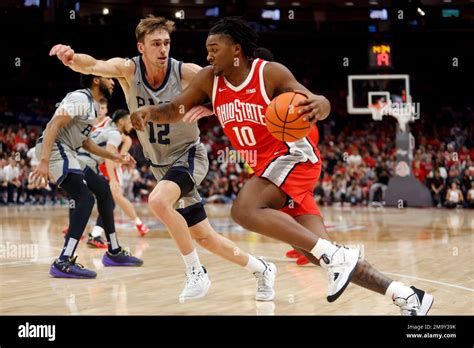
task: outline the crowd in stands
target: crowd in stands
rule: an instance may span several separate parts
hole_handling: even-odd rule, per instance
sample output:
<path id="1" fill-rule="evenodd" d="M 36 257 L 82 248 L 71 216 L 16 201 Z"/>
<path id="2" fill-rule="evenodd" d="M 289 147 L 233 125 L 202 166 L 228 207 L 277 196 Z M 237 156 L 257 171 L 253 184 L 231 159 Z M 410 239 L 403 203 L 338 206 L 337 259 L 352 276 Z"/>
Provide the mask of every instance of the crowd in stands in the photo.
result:
<path id="1" fill-rule="evenodd" d="M 322 157 L 322 174 L 314 193 L 319 205 L 369 205 L 375 202 L 383 202 L 389 179 L 393 175 L 396 162 L 396 151 L 395 144 L 396 124 L 394 120 L 376 121 L 347 118 L 338 126 L 334 120 L 323 123 L 319 126 L 320 135 L 319 146 Z M 446 123 L 420 119 L 410 129 L 416 140 L 412 170 L 414 176 L 430 190 L 434 207 L 461 208 L 474 208 L 474 149 L 472 135 L 472 127 L 468 122 L 473 119 L 472 111 L 468 110 L 461 116 L 451 115 L 451 122 Z M 53 183 L 45 189 L 38 190 L 29 183 L 29 175 L 37 164 L 34 154 L 34 145 L 42 130 L 42 126 L 21 123 L 5 124 L 0 123 L 0 204 L 48 204 L 65 203 L 66 199 Z M 227 156 L 230 145 L 216 119 L 212 117 L 200 121 L 201 139 L 207 148 L 210 168 L 207 176 L 199 187 L 201 195 L 209 203 L 228 203 L 233 201 L 246 180 L 252 175 L 252 169 L 246 164 Z M 137 159 L 137 164 L 123 166 L 123 187 L 126 197 L 135 202 L 145 201 L 156 183 L 143 157 L 138 140 L 134 137 L 134 144 L 129 152 Z M 45 105 L 33 102 L 42 111 Z"/>

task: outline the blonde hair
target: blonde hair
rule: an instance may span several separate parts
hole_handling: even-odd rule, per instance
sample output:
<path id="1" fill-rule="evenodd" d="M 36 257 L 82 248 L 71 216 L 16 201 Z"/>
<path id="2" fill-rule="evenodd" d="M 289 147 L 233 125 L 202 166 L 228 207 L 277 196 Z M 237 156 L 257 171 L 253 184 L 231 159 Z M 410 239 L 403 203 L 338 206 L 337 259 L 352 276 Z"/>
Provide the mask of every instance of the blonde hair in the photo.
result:
<path id="1" fill-rule="evenodd" d="M 153 32 L 158 29 L 164 30 L 170 34 L 175 30 L 175 22 L 174 22 L 163 17 L 156 17 L 152 15 L 149 15 L 145 18 L 140 20 L 140 21 L 136 28 L 135 33 L 137 42 L 143 42 L 145 36 Z"/>

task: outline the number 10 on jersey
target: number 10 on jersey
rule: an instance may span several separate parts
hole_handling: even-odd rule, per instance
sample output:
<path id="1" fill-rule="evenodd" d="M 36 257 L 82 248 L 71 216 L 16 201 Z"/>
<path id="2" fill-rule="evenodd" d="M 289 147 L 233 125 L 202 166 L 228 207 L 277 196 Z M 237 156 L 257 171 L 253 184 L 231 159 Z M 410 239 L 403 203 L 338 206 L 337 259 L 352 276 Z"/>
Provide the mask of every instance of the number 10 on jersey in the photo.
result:
<path id="1" fill-rule="evenodd" d="M 234 127 L 232 128 L 236 135 L 236 137 L 238 141 L 241 146 L 253 146 L 256 144 L 256 140 L 251 127 L 247 126 L 242 126 L 244 127 Z"/>

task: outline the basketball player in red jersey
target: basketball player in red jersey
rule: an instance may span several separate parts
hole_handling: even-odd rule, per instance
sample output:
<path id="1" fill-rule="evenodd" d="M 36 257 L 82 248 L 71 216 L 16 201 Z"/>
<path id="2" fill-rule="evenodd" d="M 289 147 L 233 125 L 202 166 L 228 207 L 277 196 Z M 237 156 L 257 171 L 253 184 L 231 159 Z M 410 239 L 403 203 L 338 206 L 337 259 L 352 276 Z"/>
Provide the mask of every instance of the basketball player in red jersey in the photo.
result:
<path id="1" fill-rule="evenodd" d="M 266 48 L 262 47 L 258 47 L 254 52 L 254 58 L 259 58 L 269 62 L 274 61 L 274 57 L 271 51 Z M 286 255 L 288 258 L 292 258 L 296 259 L 296 264 L 300 266 L 308 264 L 310 262 L 305 255 L 301 254 L 296 250 L 292 249 L 287 252 Z M 193 121 L 194 119 L 198 119 L 203 117 L 205 115 L 189 114 L 194 116 L 192 120 L 190 119 L 189 121 Z M 317 134 L 316 138 L 313 138 L 314 144 L 318 144 L 319 138 L 319 134 Z M 186 120 L 186 117 L 183 118 Z"/>
<path id="2" fill-rule="evenodd" d="M 298 91 L 307 95 L 307 99 L 300 103 L 300 113 L 311 123 L 325 119 L 330 114 L 330 103 L 325 97 L 313 94 L 298 82 L 286 67 L 278 63 L 253 59 L 257 35 L 245 22 L 236 18 L 223 18 L 210 30 L 206 43 L 210 65 L 198 72 L 187 88 L 170 103 L 139 108 L 132 115 L 132 123 L 136 129 L 143 130 L 148 121 L 163 124 L 175 122 L 183 119 L 184 114 L 194 106 L 204 103 L 207 98 L 212 99 L 214 111 L 231 143 L 245 157 L 254 158 L 248 154 L 256 154 L 256 160 L 249 161 L 256 174 L 243 187 L 233 205 L 231 212 L 233 219 L 245 228 L 277 239 L 292 245 L 311 260 L 327 270 L 329 283 L 327 299 L 331 303 L 341 295 L 350 281 L 369 289 L 388 296 L 401 310 L 402 315 L 425 315 L 431 307 L 434 298 L 422 290 L 391 280 L 376 270 L 366 260 L 359 260 L 359 251 L 332 244 L 324 227 L 323 220 L 313 198 L 313 189 L 321 172 L 321 161 L 319 152 L 315 145 L 316 129 L 312 130 L 308 137 L 296 142 L 286 143 L 277 140 L 267 131 L 265 123 L 265 111 L 271 99 L 284 92 Z"/>

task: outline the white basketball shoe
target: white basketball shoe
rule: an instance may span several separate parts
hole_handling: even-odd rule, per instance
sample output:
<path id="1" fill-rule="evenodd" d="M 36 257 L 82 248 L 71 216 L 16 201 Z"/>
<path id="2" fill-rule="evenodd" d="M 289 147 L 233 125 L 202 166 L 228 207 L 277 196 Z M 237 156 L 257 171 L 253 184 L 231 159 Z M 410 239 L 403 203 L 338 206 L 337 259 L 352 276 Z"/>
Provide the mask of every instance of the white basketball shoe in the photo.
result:
<path id="1" fill-rule="evenodd" d="M 338 299 L 341 294 L 343 293 L 350 281 L 355 271 L 359 257 L 359 249 L 350 249 L 339 245 L 339 248 L 330 256 L 323 254 L 320 260 L 320 265 L 327 270 L 329 283 L 327 295 L 327 302 L 333 302 Z"/>
<path id="2" fill-rule="evenodd" d="M 414 287 L 414 286 L 409 287 L 413 290 L 412 294 L 406 298 L 398 297 L 393 300 L 394 304 L 400 307 L 402 317 L 403 316 L 422 316 L 426 315 L 431 308 L 434 301 L 434 297 L 424 291 Z"/>
<path id="3" fill-rule="evenodd" d="M 253 273 L 256 279 L 257 283 L 256 300 L 259 301 L 271 301 L 275 298 L 274 284 L 277 270 L 276 266 L 272 263 L 267 262 L 262 258 L 257 259 L 262 262 L 265 266 L 265 270 L 262 272 L 257 272 Z"/>
<path id="4" fill-rule="evenodd" d="M 203 265 L 200 269 L 193 267 L 188 269 L 186 273 L 185 285 L 179 297 L 180 302 L 193 299 L 198 299 L 204 297 L 207 293 L 210 287 L 211 283 L 208 276 L 207 271 Z"/>

